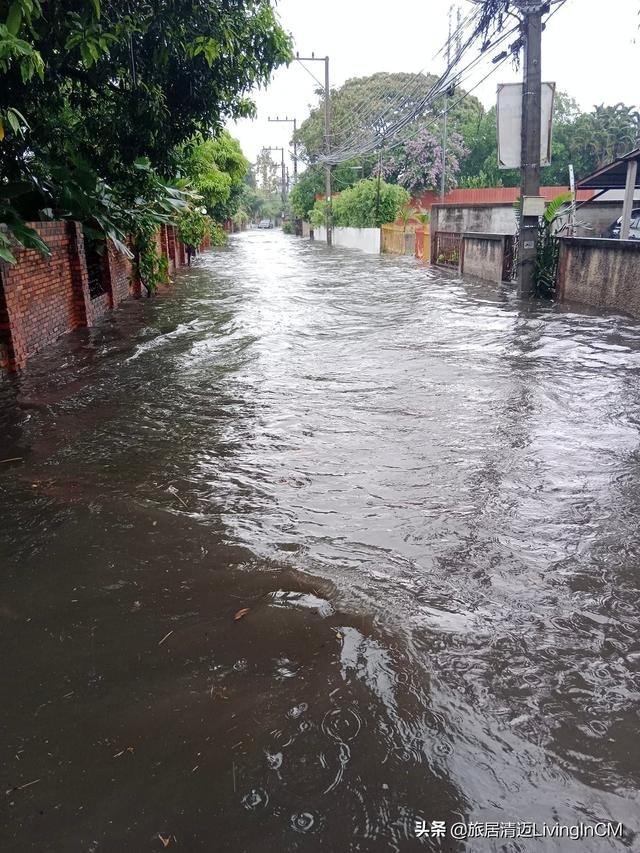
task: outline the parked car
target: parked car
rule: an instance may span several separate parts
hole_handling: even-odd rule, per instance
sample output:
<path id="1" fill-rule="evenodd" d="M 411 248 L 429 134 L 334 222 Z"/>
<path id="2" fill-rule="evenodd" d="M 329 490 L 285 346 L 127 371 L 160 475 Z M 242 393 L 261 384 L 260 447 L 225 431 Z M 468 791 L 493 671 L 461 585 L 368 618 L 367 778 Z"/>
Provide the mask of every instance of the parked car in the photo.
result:
<path id="1" fill-rule="evenodd" d="M 640 239 L 640 208 L 632 209 L 629 237 L 629 239 Z M 607 228 L 604 235 L 605 237 L 613 239 L 620 239 L 621 223 L 621 216 Z"/>
<path id="2" fill-rule="evenodd" d="M 258 227 L 261 229 L 265 229 L 272 228 L 273 226 L 272 221 L 269 219 L 264 219 L 260 220 Z"/>

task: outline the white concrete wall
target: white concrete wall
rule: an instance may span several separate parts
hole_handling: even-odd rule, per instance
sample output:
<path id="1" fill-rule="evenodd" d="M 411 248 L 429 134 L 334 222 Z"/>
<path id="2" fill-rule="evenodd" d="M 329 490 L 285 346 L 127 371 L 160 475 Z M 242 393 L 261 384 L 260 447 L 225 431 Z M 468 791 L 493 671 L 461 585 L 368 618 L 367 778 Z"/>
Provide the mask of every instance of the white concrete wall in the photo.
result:
<path id="1" fill-rule="evenodd" d="M 367 253 L 376 254 L 380 254 L 381 238 L 379 228 L 353 228 L 335 227 L 333 230 L 333 244 L 340 247 L 358 249 Z M 314 237 L 316 241 L 322 242 L 326 242 L 326 231 L 324 227 L 320 226 L 314 227 Z"/>

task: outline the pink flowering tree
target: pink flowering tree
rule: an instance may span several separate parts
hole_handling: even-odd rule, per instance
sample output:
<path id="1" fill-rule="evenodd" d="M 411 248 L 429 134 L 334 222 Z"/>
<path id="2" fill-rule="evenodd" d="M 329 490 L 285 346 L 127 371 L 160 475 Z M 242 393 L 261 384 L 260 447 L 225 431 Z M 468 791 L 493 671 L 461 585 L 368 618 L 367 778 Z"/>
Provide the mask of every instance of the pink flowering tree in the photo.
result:
<path id="1" fill-rule="evenodd" d="M 442 174 L 442 144 L 431 131 L 425 128 L 420 130 L 410 139 L 389 149 L 383 153 L 380 164 L 375 167 L 374 174 L 380 174 L 387 182 L 400 184 L 413 194 L 421 191 L 439 188 Z M 445 167 L 445 183 L 447 190 L 456 188 L 461 160 L 468 152 L 460 135 L 454 132 L 448 139 Z"/>

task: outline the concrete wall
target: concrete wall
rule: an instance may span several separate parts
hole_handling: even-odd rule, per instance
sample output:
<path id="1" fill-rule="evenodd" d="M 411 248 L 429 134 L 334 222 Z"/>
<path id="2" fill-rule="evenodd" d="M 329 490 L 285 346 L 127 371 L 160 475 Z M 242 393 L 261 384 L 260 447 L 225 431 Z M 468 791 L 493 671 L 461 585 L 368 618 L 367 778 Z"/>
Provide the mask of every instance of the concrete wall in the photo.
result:
<path id="1" fill-rule="evenodd" d="M 335 227 L 333 230 L 333 245 L 346 248 L 358 249 L 367 253 L 376 254 L 380 254 L 381 243 L 380 228 L 353 228 Z M 326 242 L 326 228 L 317 225 L 314 229 L 314 240 L 321 242 Z"/>
<path id="2" fill-rule="evenodd" d="M 474 232 L 504 234 L 515 234 L 517 227 L 517 221 L 512 204 L 498 203 L 488 204 L 432 205 L 431 231 Z M 601 237 L 603 233 L 622 213 L 622 201 L 614 199 L 610 200 L 597 200 L 577 207 L 576 221 L 583 224 L 576 229 L 576 236 L 593 237 Z M 640 200 L 635 205 L 640 208 Z"/>
<path id="3" fill-rule="evenodd" d="M 503 276 L 505 245 L 505 237 L 501 235 L 486 234 L 484 235 L 466 234 L 464 238 L 463 250 L 461 254 L 461 273 L 474 276 L 489 281 L 499 283 L 503 281 Z"/>
<path id="4" fill-rule="evenodd" d="M 516 234 L 517 222 L 513 205 L 508 203 L 498 204 L 456 205 L 433 205 L 431 209 L 431 232 L 446 231 L 459 233 L 472 232 L 502 234 Z"/>
<path id="5" fill-rule="evenodd" d="M 620 311 L 640 318 L 640 241 L 630 241 L 576 238 L 561 238 L 557 291 L 559 300 L 574 301 L 601 308 Z"/>

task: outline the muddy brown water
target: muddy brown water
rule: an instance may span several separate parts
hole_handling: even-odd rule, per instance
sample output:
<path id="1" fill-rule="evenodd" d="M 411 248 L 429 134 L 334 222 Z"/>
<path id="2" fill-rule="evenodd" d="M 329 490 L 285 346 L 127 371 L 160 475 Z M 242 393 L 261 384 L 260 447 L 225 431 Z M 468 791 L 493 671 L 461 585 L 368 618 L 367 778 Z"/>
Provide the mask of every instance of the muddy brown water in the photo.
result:
<path id="1" fill-rule="evenodd" d="M 0 625 L 2 629 L 2 851 L 411 851 L 587 851 L 640 849 L 640 527 L 640 322 L 564 306 L 521 304 L 510 290 L 459 280 L 403 258 L 367 256 L 272 233 L 252 232 L 232 238 L 229 248 L 204 255 L 153 301 L 128 302 L 95 329 L 73 333 L 33 360 L 21 377 L 0 377 L 1 439 L 0 464 Z M 625 824 L 624 839 L 432 839 L 415 835 L 414 820 Z"/>

